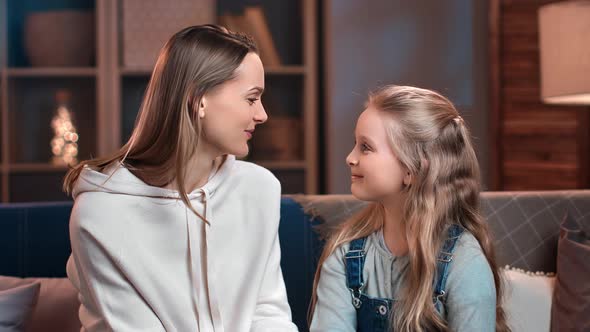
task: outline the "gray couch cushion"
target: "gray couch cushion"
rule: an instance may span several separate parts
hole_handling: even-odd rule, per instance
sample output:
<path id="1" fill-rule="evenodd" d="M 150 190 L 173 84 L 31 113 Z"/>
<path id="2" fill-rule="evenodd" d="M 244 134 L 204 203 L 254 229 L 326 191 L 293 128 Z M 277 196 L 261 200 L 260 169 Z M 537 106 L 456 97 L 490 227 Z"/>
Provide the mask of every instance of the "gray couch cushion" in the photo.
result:
<path id="1" fill-rule="evenodd" d="M 498 261 L 500 266 L 508 265 L 530 271 L 556 272 L 557 239 L 559 232 L 559 225 L 566 212 L 570 213 L 574 222 L 590 234 L 590 190 L 573 190 L 569 191 L 494 192 L 482 192 L 481 197 L 481 209 L 491 228 L 495 241 Z M 365 202 L 358 201 L 351 195 L 331 195 L 327 196 L 295 195 L 291 197 L 301 204 L 306 213 L 321 221 L 320 232 L 329 232 L 337 225 L 365 206 Z"/>

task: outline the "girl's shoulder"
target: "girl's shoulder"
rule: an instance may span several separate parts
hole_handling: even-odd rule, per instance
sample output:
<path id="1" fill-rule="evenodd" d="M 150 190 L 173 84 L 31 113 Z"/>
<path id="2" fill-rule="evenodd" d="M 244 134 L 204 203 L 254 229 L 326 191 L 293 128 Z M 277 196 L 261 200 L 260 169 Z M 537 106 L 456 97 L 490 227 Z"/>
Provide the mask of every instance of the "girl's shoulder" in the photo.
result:
<path id="1" fill-rule="evenodd" d="M 464 285 L 468 284 L 487 285 L 484 289 L 494 284 L 492 270 L 479 242 L 470 232 L 465 231 L 457 242 L 449 269 L 449 284 Z"/>
<path id="2" fill-rule="evenodd" d="M 342 244 L 333 251 L 332 256 L 335 256 L 343 260 L 347 253 L 351 252 L 351 250 L 362 250 L 364 255 L 368 255 L 375 254 L 379 244 L 379 231 L 376 231 L 366 236 L 357 238 L 356 238 Z"/>
<path id="3" fill-rule="evenodd" d="M 485 258 L 482 248 L 480 244 L 473 234 L 466 230 L 465 229 L 457 241 L 453 255 L 453 260 L 468 260 L 472 259 L 476 257 L 481 257 Z"/>
<path id="4" fill-rule="evenodd" d="M 460 305 L 460 303 L 483 304 L 489 304 L 493 305 L 496 297 L 496 293 L 494 277 L 492 269 L 477 239 L 470 232 L 464 232 L 457 243 L 449 268 L 446 286 L 448 306 Z"/>

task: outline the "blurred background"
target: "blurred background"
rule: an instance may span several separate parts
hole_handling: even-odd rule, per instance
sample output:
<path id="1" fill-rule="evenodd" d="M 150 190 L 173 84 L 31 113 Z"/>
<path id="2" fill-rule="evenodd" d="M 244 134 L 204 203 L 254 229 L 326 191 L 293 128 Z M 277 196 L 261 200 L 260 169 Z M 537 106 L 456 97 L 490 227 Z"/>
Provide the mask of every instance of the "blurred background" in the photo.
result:
<path id="1" fill-rule="evenodd" d="M 376 0 L 69 0 L 0 0 L 0 185 L 2 202 L 56 201 L 69 199 L 61 192 L 61 182 L 69 164 L 110 153 L 126 142 L 130 135 L 157 53 L 168 37 L 187 25 L 214 23 L 251 34 L 258 43 L 266 72 L 266 92 L 262 99 L 271 120 L 257 129 L 247 159 L 270 169 L 281 181 L 284 194 L 349 194 L 350 176 L 344 159 L 353 146 L 354 125 L 370 90 L 384 84 L 413 85 L 440 91 L 454 102 L 472 130 L 482 171 L 482 181 L 486 190 L 542 190 L 590 188 L 590 1 L 502 0 L 416 0 L 412 1 Z"/>

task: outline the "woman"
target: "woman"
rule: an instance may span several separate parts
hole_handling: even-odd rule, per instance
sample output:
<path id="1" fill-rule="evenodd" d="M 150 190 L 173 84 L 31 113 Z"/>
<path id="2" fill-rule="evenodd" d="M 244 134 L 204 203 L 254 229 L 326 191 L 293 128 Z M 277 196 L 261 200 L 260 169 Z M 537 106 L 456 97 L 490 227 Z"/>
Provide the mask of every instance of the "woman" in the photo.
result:
<path id="1" fill-rule="evenodd" d="M 70 221 L 72 253 L 67 265 L 68 277 L 78 290 L 81 303 L 79 315 L 85 331 L 264 331 L 269 330 L 294 331 L 281 270 L 278 231 L 280 200 L 280 184 L 269 171 L 253 164 L 236 160 L 234 156 L 246 156 L 249 142 L 256 126 L 265 122 L 268 117 L 260 101 L 264 88 L 264 71 L 254 43 L 247 37 L 213 25 L 187 27 L 170 38 L 160 53 L 151 78 L 130 140 L 112 156 L 82 162 L 67 173 L 63 188 L 76 199 Z"/>

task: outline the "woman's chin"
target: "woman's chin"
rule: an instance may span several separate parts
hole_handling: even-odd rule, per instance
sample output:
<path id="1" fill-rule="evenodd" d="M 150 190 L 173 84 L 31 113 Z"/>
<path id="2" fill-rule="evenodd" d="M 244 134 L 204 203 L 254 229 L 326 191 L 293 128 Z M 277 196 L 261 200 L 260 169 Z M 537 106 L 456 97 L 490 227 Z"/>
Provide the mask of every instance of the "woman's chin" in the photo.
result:
<path id="1" fill-rule="evenodd" d="M 243 158 L 247 157 L 249 153 L 249 150 L 248 146 L 237 149 L 235 149 L 235 151 L 229 153 L 236 156 L 236 158 Z"/>

